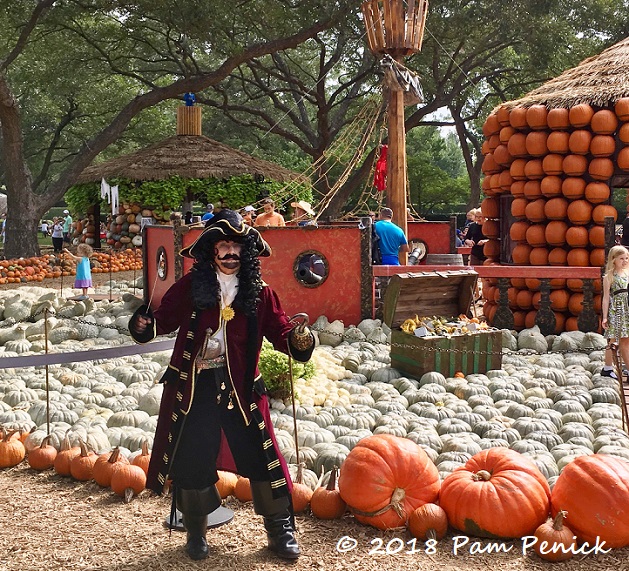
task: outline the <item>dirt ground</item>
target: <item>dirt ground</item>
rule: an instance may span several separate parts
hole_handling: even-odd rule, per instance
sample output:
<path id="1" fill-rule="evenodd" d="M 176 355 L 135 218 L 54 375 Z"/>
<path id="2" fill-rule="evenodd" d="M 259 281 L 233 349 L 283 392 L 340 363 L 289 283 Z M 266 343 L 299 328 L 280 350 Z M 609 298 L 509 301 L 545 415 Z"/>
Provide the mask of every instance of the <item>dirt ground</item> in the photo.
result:
<path id="1" fill-rule="evenodd" d="M 489 568 L 504 570 L 548 570 L 550 565 L 531 554 L 522 556 L 522 541 L 492 542 L 502 552 L 471 554 L 475 550 L 487 549 L 493 544 L 488 540 L 474 540 L 454 553 L 454 534 L 450 534 L 439 543 L 434 554 L 426 554 L 423 542 L 416 542 L 414 554 L 410 535 L 401 531 L 384 532 L 357 524 L 350 515 L 338 521 L 322 521 L 307 515 L 297 516 L 298 536 L 303 556 L 295 563 L 282 562 L 265 549 L 266 540 L 261 518 L 253 513 L 252 504 L 243 504 L 232 498 L 225 504 L 235 512 L 234 521 L 220 528 L 207 531 L 211 557 L 201 563 L 188 560 L 183 549 L 186 535 L 182 532 L 169 532 L 162 524 L 169 511 L 169 500 L 144 492 L 127 505 L 110 491 L 100 488 L 94 483 L 83 483 L 60 477 L 52 471 L 36 473 L 23 463 L 17 467 L 0 471 L 0 570 L 5 571 L 68 571 L 83 570 L 106 571 L 180 571 L 193 569 L 254 571 L 290 568 L 295 570 L 420 571 L 438 569 L 442 571 L 485 571 Z M 610 570 L 621 571 L 629 569 L 629 547 L 602 555 L 577 555 L 574 560 L 556 565 L 564 570 Z"/>
<path id="2" fill-rule="evenodd" d="M 170 500 L 144 492 L 129 504 L 93 483 L 83 483 L 60 477 L 52 471 L 37 474 L 24 461 L 20 466 L 0 471 L 0 571 L 187 571 L 196 569 L 249 571 L 284 569 L 326 571 L 352 569 L 356 571 L 455 571 L 485 571 L 492 568 L 504 571 L 550 569 L 549 565 L 530 552 L 523 556 L 521 540 L 507 542 L 472 539 L 455 551 L 456 532 L 452 532 L 438 544 L 434 553 L 426 553 L 426 546 L 403 531 L 384 532 L 359 524 L 349 515 L 338 521 L 318 520 L 309 515 L 297 516 L 298 535 L 302 556 L 295 564 L 279 560 L 266 549 L 266 537 L 260 516 L 254 514 L 251 504 L 242 504 L 234 499 L 226 500 L 225 505 L 235 511 L 234 521 L 220 528 L 207 531 L 211 557 L 201 562 L 190 561 L 184 553 L 185 533 L 167 531 L 163 524 L 170 507 Z M 629 547 L 596 555 L 577 555 L 573 560 L 555 565 L 557 569 L 572 571 L 608 570 L 629 571 Z M 140 273 L 125 272 L 111 275 L 117 281 L 134 279 Z M 107 283 L 109 275 L 95 274 L 95 284 Z M 57 289 L 60 285 L 48 280 L 39 284 Z"/>

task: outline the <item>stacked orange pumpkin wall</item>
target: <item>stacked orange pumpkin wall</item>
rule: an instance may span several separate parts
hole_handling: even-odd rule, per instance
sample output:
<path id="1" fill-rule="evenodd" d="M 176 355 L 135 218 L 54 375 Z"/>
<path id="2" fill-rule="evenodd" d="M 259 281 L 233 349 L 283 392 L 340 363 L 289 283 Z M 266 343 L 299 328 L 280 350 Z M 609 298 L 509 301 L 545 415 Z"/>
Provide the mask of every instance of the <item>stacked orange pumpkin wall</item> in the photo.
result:
<path id="1" fill-rule="evenodd" d="M 548 109 L 545 105 L 517 106 L 502 105 L 488 117 L 483 128 L 485 139 L 482 149 L 484 156 L 482 168 L 484 175 L 482 186 L 485 196 L 481 208 L 487 220 L 482 228 L 489 239 L 484 250 L 490 264 L 500 262 L 500 194 L 511 194 L 514 198 L 511 204 L 511 214 L 516 221 L 509 226 L 509 237 L 515 244 L 512 255 L 514 265 L 557 266 L 602 266 L 605 260 L 604 219 L 609 216 L 617 218 L 617 211 L 611 204 L 611 179 L 616 169 L 629 172 L 629 98 L 619 99 L 613 108 L 596 108 L 582 103 L 569 108 Z M 551 280 L 551 306 L 556 315 L 557 332 L 577 329 L 577 318 L 582 308 L 583 293 L 581 280 Z M 541 297 L 539 280 L 512 279 L 509 294 L 509 304 L 515 315 L 516 329 L 532 326 Z M 485 293 L 485 314 L 491 322 L 496 309 L 499 293 L 493 282 Z M 595 283 L 595 307 L 600 307 L 600 283 Z"/>

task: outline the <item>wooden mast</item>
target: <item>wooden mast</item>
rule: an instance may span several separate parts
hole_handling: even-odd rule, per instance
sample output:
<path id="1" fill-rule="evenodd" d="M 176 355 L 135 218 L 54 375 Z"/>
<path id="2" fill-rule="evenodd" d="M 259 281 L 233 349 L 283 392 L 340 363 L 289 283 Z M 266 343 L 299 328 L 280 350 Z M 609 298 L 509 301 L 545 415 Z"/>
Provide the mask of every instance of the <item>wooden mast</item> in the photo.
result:
<path id="1" fill-rule="evenodd" d="M 388 54 L 400 63 L 403 58 L 421 50 L 428 7 L 428 0 L 366 0 L 361 7 L 365 22 L 370 50 L 379 57 Z M 407 235 L 407 202 L 406 198 L 407 180 L 406 147 L 404 121 L 404 91 L 389 89 L 388 112 L 388 123 L 387 204 L 394 212 L 394 221 Z M 407 265 L 407 253 L 400 253 L 400 264 Z"/>

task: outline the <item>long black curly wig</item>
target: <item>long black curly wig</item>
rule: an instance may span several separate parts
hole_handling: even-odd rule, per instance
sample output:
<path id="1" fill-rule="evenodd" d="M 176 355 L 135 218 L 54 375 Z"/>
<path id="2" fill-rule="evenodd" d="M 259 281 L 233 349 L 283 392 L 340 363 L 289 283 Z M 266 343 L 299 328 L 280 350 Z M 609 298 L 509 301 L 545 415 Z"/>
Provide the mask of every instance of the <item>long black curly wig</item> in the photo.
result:
<path id="1" fill-rule="evenodd" d="M 238 291 L 232 306 L 249 317 L 255 315 L 259 294 L 263 286 L 260 269 L 260 264 L 255 236 L 250 235 L 233 239 L 243 245 L 240 257 L 241 266 L 238 272 L 239 282 Z M 200 251 L 195 253 L 195 260 L 192 270 L 192 296 L 195 304 L 200 310 L 215 306 L 220 301 L 220 288 L 216 274 L 215 253 L 215 242 L 208 242 L 207 246 Z"/>

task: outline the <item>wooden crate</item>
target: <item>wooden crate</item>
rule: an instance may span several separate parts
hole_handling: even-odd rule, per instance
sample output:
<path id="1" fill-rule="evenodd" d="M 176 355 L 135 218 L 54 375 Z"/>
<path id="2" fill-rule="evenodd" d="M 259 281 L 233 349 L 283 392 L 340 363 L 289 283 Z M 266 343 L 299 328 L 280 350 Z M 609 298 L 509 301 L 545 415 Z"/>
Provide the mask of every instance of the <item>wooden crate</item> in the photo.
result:
<path id="1" fill-rule="evenodd" d="M 460 371 L 465 374 L 480 373 L 501 367 L 502 335 L 500 331 L 481 331 L 469 334 L 449 337 L 416 337 L 400 331 L 400 326 L 406 319 L 416 316 L 440 316 L 448 318 L 464 314 L 469 316 L 470 304 L 473 297 L 477 273 L 471 270 L 426 272 L 399 274 L 392 277 L 385 293 L 384 310 L 384 321 L 391 329 L 391 366 L 406 375 L 418 378 L 428 371 L 438 371 L 448 377 Z"/>

